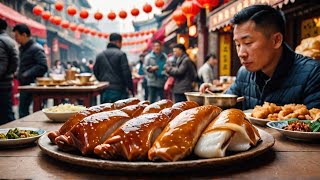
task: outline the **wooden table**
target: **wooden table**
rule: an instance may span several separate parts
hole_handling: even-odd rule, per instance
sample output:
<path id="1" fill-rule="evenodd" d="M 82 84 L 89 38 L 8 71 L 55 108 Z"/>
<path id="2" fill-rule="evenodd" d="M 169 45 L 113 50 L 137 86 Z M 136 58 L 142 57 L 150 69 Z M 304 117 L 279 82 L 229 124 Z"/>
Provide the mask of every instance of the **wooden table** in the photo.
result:
<path id="1" fill-rule="evenodd" d="M 245 162 L 238 164 L 232 164 L 214 170 L 210 169 L 204 169 L 193 171 L 174 173 L 154 173 L 144 174 L 139 172 L 133 173 L 114 172 L 105 170 L 94 169 L 70 164 L 59 161 L 44 154 L 36 144 L 32 146 L 22 148 L 0 149 L 0 179 L 98 179 L 116 179 L 157 178 L 161 179 L 184 178 L 202 178 L 210 179 L 214 178 L 259 179 L 320 179 L 320 143 L 314 143 L 298 142 L 290 140 L 283 136 L 275 130 L 267 128 L 261 128 L 272 134 L 275 138 L 276 142 L 272 149 L 261 155 Z M 26 117 L 1 126 L 0 128 L 16 127 L 20 126 L 29 127 L 40 127 L 48 131 L 56 130 L 63 124 L 50 122 L 42 112 L 37 112 Z"/>
<path id="2" fill-rule="evenodd" d="M 61 103 L 61 99 L 69 98 L 70 99 L 74 101 L 74 100 L 81 99 L 83 100 L 83 105 L 87 107 L 91 107 L 91 99 L 99 94 L 108 87 L 109 83 L 107 82 L 99 82 L 98 84 L 89 86 L 34 86 L 36 85 L 19 86 L 20 93 L 21 92 L 27 92 L 32 94 L 33 98 L 33 113 L 42 109 L 42 101 L 51 98 L 55 99 L 54 100 L 54 104 L 56 105 Z"/>

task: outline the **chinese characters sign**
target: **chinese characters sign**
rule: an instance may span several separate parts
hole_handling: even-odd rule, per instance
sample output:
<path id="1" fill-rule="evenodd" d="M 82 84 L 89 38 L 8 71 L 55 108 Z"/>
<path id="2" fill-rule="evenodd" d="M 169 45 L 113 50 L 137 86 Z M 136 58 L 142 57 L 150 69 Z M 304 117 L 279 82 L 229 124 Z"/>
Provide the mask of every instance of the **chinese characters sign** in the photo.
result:
<path id="1" fill-rule="evenodd" d="M 219 59 L 219 68 L 220 76 L 230 76 L 231 74 L 231 35 L 227 34 L 222 34 L 221 36 L 220 34 L 220 39 Z"/>

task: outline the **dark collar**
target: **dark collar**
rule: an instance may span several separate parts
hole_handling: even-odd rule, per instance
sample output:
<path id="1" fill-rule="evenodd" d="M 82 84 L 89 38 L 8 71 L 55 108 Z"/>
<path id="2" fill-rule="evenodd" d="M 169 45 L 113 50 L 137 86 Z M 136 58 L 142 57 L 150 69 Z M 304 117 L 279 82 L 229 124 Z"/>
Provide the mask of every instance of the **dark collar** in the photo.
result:
<path id="1" fill-rule="evenodd" d="M 107 46 L 107 48 L 115 48 L 120 49 L 117 45 L 113 43 L 109 43 Z"/>
<path id="2" fill-rule="evenodd" d="M 35 43 L 36 42 L 32 39 L 30 39 L 26 44 L 21 46 L 20 48 L 21 50 L 25 50 L 29 48 L 29 47 Z"/>

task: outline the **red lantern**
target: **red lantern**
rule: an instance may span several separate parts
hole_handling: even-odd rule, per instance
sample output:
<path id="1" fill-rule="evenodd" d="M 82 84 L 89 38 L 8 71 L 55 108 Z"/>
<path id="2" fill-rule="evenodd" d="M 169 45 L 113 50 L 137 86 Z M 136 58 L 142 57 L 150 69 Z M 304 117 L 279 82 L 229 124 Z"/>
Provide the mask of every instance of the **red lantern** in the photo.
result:
<path id="1" fill-rule="evenodd" d="M 179 8 L 175 10 L 172 15 L 172 19 L 175 21 L 178 26 L 180 26 L 185 23 L 187 19 L 186 18 L 181 9 Z"/>
<path id="2" fill-rule="evenodd" d="M 61 17 L 57 16 L 54 16 L 53 20 L 55 25 L 60 25 L 62 21 Z"/>
<path id="3" fill-rule="evenodd" d="M 97 36 L 101 38 L 103 36 L 102 32 L 97 32 Z"/>
<path id="4" fill-rule="evenodd" d="M 140 33 L 140 36 L 144 36 L 145 34 L 144 30 L 143 32 L 142 30 Z"/>
<path id="5" fill-rule="evenodd" d="M 76 31 L 77 29 L 77 24 L 73 23 L 71 23 L 70 26 L 69 26 L 72 31 Z"/>
<path id="6" fill-rule="evenodd" d="M 104 36 L 104 37 L 106 40 L 109 36 L 109 34 L 105 33 Z"/>
<path id="7" fill-rule="evenodd" d="M 164 5 L 165 4 L 163 0 L 156 0 L 155 2 L 155 6 L 159 8 L 162 8 Z"/>
<path id="8" fill-rule="evenodd" d="M 112 21 L 116 18 L 116 14 L 112 11 L 108 13 L 108 19 Z"/>
<path id="9" fill-rule="evenodd" d="M 51 13 L 48 11 L 44 11 L 42 14 L 42 18 L 45 20 L 49 20 L 51 16 Z"/>
<path id="10" fill-rule="evenodd" d="M 70 25 L 69 21 L 65 20 L 64 19 L 61 23 L 61 26 L 64 28 L 68 28 Z"/>
<path id="11" fill-rule="evenodd" d="M 83 32 L 84 32 L 85 27 L 83 25 L 79 25 L 77 29 L 78 31 L 82 33 Z"/>
<path id="12" fill-rule="evenodd" d="M 93 36 L 95 36 L 97 34 L 96 30 L 91 30 L 90 34 Z"/>
<path id="13" fill-rule="evenodd" d="M 131 15 L 135 17 L 139 15 L 140 12 L 139 9 L 135 8 L 134 7 L 131 11 Z"/>
<path id="14" fill-rule="evenodd" d="M 87 34 L 91 31 L 90 30 L 89 28 L 84 28 L 84 31 L 82 31 L 86 34 Z"/>
<path id="15" fill-rule="evenodd" d="M 94 18 L 99 21 L 100 20 L 103 18 L 103 14 L 98 11 L 98 13 L 97 11 L 94 15 Z"/>
<path id="16" fill-rule="evenodd" d="M 123 34 L 122 35 L 123 38 L 127 38 L 128 36 L 129 35 L 125 33 Z"/>
<path id="17" fill-rule="evenodd" d="M 152 6 L 150 4 L 146 3 L 143 7 L 143 11 L 146 13 L 150 13 L 152 10 Z"/>
<path id="18" fill-rule="evenodd" d="M 59 1 L 55 3 L 55 8 L 57 11 L 61 11 L 64 7 L 64 4 L 61 2 Z"/>
<path id="19" fill-rule="evenodd" d="M 33 13 L 37 16 L 41 15 L 44 10 L 43 9 L 41 6 L 38 5 L 33 8 Z"/>
<path id="20" fill-rule="evenodd" d="M 217 6 L 219 5 L 219 1 L 221 0 L 196 0 L 200 6 L 206 9 L 206 13 L 208 14 L 212 8 Z"/>
<path id="21" fill-rule="evenodd" d="M 136 35 L 134 33 L 130 33 L 129 36 L 131 38 L 132 38 Z"/>
<path id="22" fill-rule="evenodd" d="M 54 23 L 54 16 L 51 16 L 49 19 L 49 20 L 53 25 Z"/>
<path id="23" fill-rule="evenodd" d="M 83 19 L 84 19 L 88 18 L 89 14 L 87 10 L 86 9 L 82 9 L 79 14 L 79 16 Z"/>
<path id="24" fill-rule="evenodd" d="M 70 6 L 67 8 L 67 12 L 70 16 L 74 16 L 77 12 L 76 6 L 75 8 L 72 4 L 72 6 Z"/>
<path id="25" fill-rule="evenodd" d="M 123 10 L 122 9 L 119 13 L 119 17 L 122 19 L 125 19 L 127 16 L 127 12 Z"/>
<path id="26" fill-rule="evenodd" d="M 197 15 L 200 11 L 200 9 L 198 5 L 196 4 L 191 0 L 188 0 L 184 2 L 181 7 L 183 13 L 184 13 L 187 18 L 187 22 L 188 26 L 192 25 L 191 21 L 191 17 Z"/>

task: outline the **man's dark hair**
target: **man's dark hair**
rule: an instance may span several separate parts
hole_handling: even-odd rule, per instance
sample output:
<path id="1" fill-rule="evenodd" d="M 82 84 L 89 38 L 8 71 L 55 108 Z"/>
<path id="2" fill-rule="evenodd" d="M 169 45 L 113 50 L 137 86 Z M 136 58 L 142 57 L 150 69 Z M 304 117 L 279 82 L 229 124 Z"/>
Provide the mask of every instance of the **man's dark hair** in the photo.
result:
<path id="1" fill-rule="evenodd" d="M 0 30 L 6 30 L 7 28 L 7 22 L 4 20 L 0 18 Z"/>
<path id="2" fill-rule="evenodd" d="M 205 57 L 205 62 L 206 62 L 212 57 L 214 59 L 216 59 L 216 55 L 211 53 L 209 54 Z"/>
<path id="3" fill-rule="evenodd" d="M 94 62 L 91 58 L 89 61 L 89 64 L 93 64 Z"/>
<path id="4" fill-rule="evenodd" d="M 20 33 L 18 34 L 22 34 L 25 33 L 29 38 L 31 35 L 31 33 L 29 27 L 25 24 L 18 24 L 13 28 L 13 32 L 17 32 L 16 31 Z"/>
<path id="5" fill-rule="evenodd" d="M 122 41 L 122 36 L 120 34 L 116 33 L 111 33 L 109 37 L 109 40 L 110 42 L 115 41 Z"/>
<path id="6" fill-rule="evenodd" d="M 163 45 L 162 44 L 159 40 L 156 40 L 152 41 L 153 46 L 155 44 Z"/>
<path id="7" fill-rule="evenodd" d="M 282 12 L 268 5 L 253 5 L 243 9 L 239 12 L 231 19 L 231 23 L 236 25 L 252 20 L 250 21 L 256 22 L 255 23 L 257 27 L 262 29 L 263 30 L 265 35 L 270 35 L 271 32 L 280 32 L 284 37 L 285 33 L 285 18 Z"/>
<path id="8" fill-rule="evenodd" d="M 140 58 L 143 57 L 144 59 L 145 55 L 144 54 L 140 54 L 139 56 Z"/>
<path id="9" fill-rule="evenodd" d="M 181 51 L 186 52 L 186 49 L 184 45 L 179 43 L 179 44 L 174 45 L 173 49 L 174 48 L 177 48 L 183 50 Z"/>

